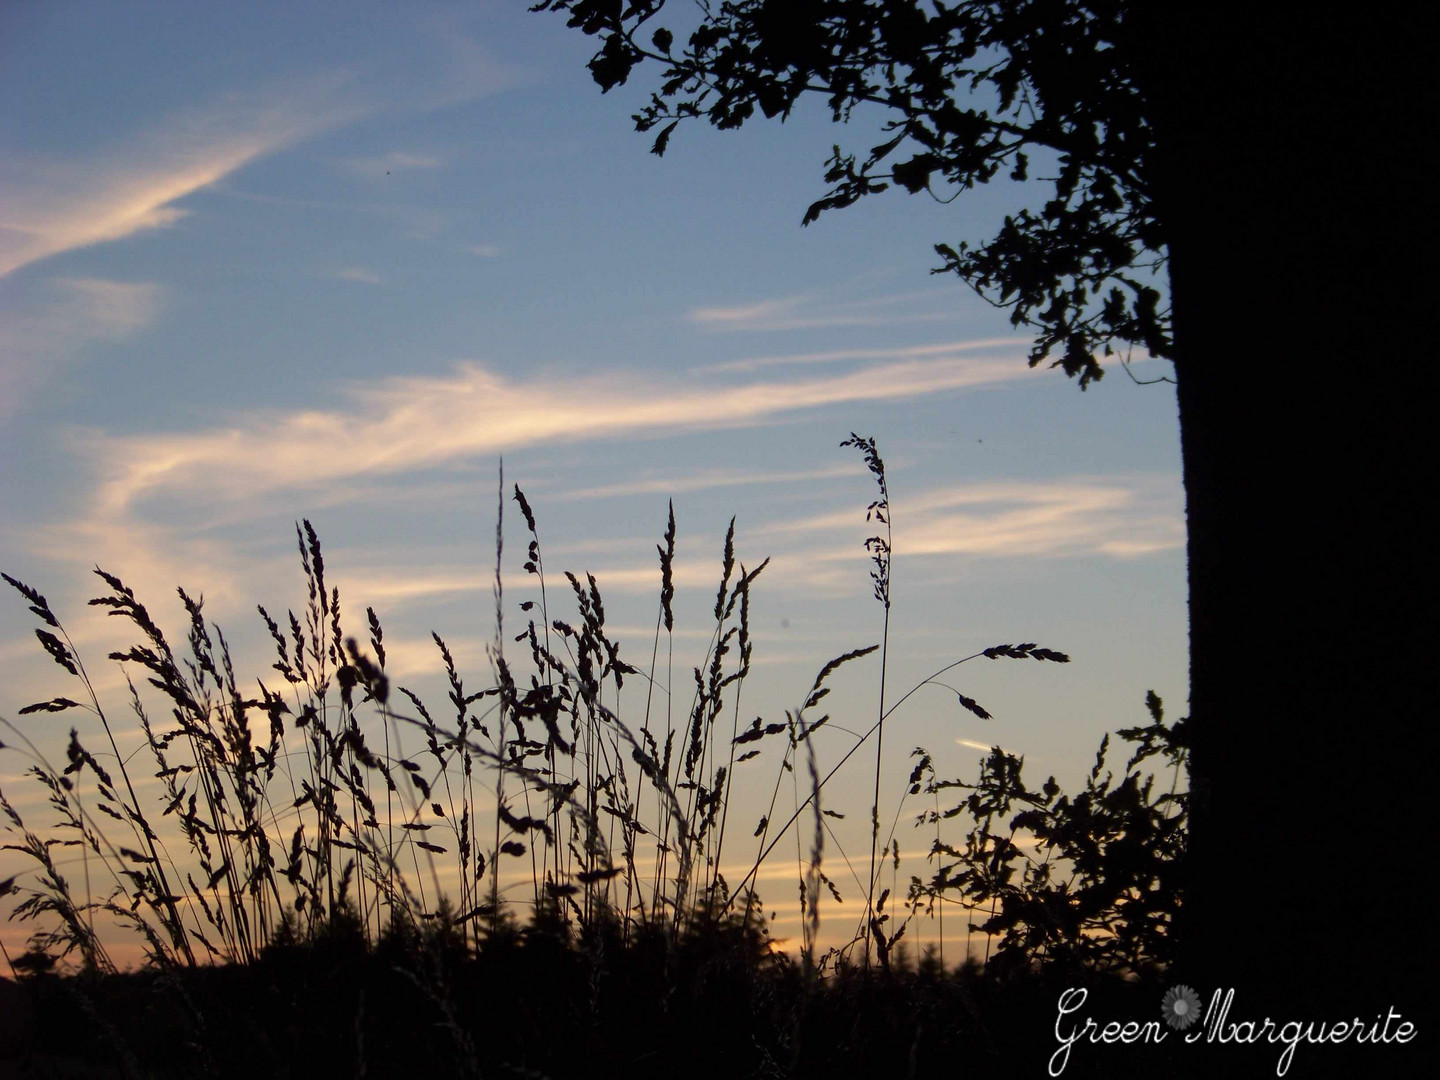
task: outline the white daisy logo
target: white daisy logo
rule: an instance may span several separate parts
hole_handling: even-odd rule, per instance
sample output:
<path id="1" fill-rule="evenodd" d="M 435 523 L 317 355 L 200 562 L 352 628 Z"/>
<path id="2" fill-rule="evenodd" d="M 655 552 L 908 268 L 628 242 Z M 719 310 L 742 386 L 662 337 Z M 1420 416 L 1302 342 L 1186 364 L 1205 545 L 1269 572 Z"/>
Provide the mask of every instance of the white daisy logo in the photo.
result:
<path id="1" fill-rule="evenodd" d="M 1188 1028 L 1201 1018 L 1200 1000 L 1198 994 L 1191 987 L 1182 984 L 1171 988 L 1165 993 L 1162 1002 L 1162 1014 L 1167 1024 L 1173 1029 L 1182 1031 Z"/>

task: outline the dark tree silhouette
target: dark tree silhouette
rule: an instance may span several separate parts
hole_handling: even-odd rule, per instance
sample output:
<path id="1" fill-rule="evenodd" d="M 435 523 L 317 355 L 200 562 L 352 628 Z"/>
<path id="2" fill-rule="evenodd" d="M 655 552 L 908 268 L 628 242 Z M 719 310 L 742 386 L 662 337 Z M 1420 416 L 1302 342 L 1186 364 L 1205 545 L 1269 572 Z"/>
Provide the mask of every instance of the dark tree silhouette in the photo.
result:
<path id="1" fill-rule="evenodd" d="M 638 64 L 659 67 L 659 88 L 634 120 L 660 154 L 683 119 L 735 129 L 758 113 L 784 120 L 803 93 L 823 94 L 838 122 L 860 109 L 888 117 L 887 137 L 868 152 L 837 149 L 825 168 L 830 190 L 807 210 L 804 222 L 890 186 L 947 197 L 999 177 L 1054 176 L 1051 198 L 1013 213 L 998 234 L 981 245 L 937 246 L 943 265 L 1036 332 L 1031 364 L 1049 361 L 1087 386 L 1113 348 L 1137 346 L 1175 362 L 1189 534 L 1193 825 L 1180 974 L 1204 985 L 1236 986 L 1240 999 L 1283 1015 L 1366 1015 L 1396 1003 L 1428 963 L 1426 908 L 1410 876 L 1432 734 L 1419 684 L 1429 661 L 1412 640 L 1432 578 L 1420 524 L 1427 396 L 1417 384 L 1434 228 L 1422 150 L 1436 131 L 1433 95 L 1421 86 L 1415 9 L 1057 0 L 941 3 L 910 0 L 732 0 L 678 13 L 685 39 L 658 24 L 665 0 L 545 0 L 600 43 L 589 69 L 604 91 L 626 82 Z"/>
<path id="2" fill-rule="evenodd" d="M 1146 170 L 1155 148 L 1128 52 L 1113 46 L 1123 29 L 1122 4 L 1101 4 L 1098 12 L 1056 3 L 965 4 L 930 15 L 921 4 L 793 0 L 724 4 L 677 50 L 672 32 L 648 25 L 664 8 L 663 0 L 622 5 L 591 0 L 548 0 L 538 8 L 570 11 L 570 22 L 603 39 L 589 69 L 604 91 L 624 82 L 636 65 L 648 59 L 665 64 L 661 89 L 634 119 L 640 132 L 658 129 L 652 152 L 663 154 L 679 121 L 702 117 L 720 129 L 737 128 L 759 111 L 784 120 L 805 92 L 824 93 L 836 121 L 848 121 L 856 107 L 879 106 L 888 116 L 885 139 L 862 156 L 836 147 L 824 175 L 832 189 L 808 208 L 803 223 L 894 185 L 944 198 L 1002 175 L 1026 180 L 1035 152 L 1057 160 L 1052 198 L 1038 210 L 1020 209 L 991 241 L 978 247 L 936 245 L 945 265 L 987 297 L 1013 308 L 1013 321 L 1039 330 L 1030 363 L 1051 360 L 1085 385 L 1103 374 L 1095 352 L 1109 353 L 1111 341 L 1140 345 L 1158 357 L 1173 358 L 1168 318 L 1156 285 L 1166 261 L 1164 228 L 1156 213 Z"/>

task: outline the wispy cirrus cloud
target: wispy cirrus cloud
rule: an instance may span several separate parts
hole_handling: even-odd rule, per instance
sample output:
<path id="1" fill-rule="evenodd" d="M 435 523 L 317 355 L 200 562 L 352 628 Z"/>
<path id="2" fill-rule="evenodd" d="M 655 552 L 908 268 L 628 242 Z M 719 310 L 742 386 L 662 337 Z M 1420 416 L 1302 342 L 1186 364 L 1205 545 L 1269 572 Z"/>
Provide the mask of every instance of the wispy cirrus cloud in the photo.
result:
<path id="1" fill-rule="evenodd" d="M 95 336 L 123 336 L 147 327 L 153 321 L 158 311 L 161 292 L 159 285 L 146 282 L 124 282 L 94 278 L 57 278 L 52 281 L 70 294 L 71 303 L 66 305 L 68 317 L 80 316 L 81 321 L 89 323 Z"/>
<path id="2" fill-rule="evenodd" d="M 343 93 L 347 78 L 336 75 L 276 84 L 259 91 L 224 94 L 203 105 L 176 112 L 105 151 L 83 158 L 62 159 L 21 153 L 7 155 L 0 178 L 0 278 L 49 256 L 175 224 L 187 212 L 174 203 L 220 180 L 250 162 L 326 128 L 355 118 L 364 111 Z"/>
<path id="3" fill-rule="evenodd" d="M 426 170 L 440 168 L 443 163 L 439 157 L 428 154 L 418 154 L 396 150 L 385 154 L 369 156 L 338 159 L 337 163 L 343 167 L 366 176 L 379 177 L 409 170 Z"/>
<path id="4" fill-rule="evenodd" d="M 1029 340 L 1006 338 L 988 338 L 910 346 L 841 349 L 787 354 L 778 354 L 747 358 L 711 365 L 702 370 L 713 372 L 748 372 L 770 367 L 810 365 L 863 360 L 932 358 L 992 350 L 1009 349 L 1014 354 L 1029 346 Z"/>
<path id="5" fill-rule="evenodd" d="M 706 330 L 726 332 L 767 331 L 869 326 L 949 320 L 959 317 L 953 302 L 954 289 L 930 289 L 915 292 L 849 301 L 822 301 L 809 294 L 775 298 L 731 306 L 711 306 L 692 308 L 687 313 L 688 320 Z"/>
<path id="6" fill-rule="evenodd" d="M 1184 546 L 1183 512 L 1173 476 L 1140 476 L 1120 479 L 1073 478 L 1050 481 L 1005 481 L 939 488 L 910 497 L 892 506 L 893 547 L 905 557 L 952 555 L 998 558 L 1079 556 L 1138 557 Z M 769 526 L 761 532 L 780 535 L 789 534 L 853 531 L 854 519 L 851 512 L 835 512 Z M 853 544 L 809 553 L 814 562 L 853 560 L 857 555 Z"/>
<path id="7" fill-rule="evenodd" d="M 223 428 L 158 435 L 81 434 L 76 445 L 97 483 L 80 520 L 25 539 L 53 558 L 71 552 L 78 559 L 101 543 L 148 589 L 165 592 L 180 565 L 224 607 L 257 577 L 247 554 L 227 541 L 242 507 L 367 501 L 379 487 L 461 483 L 470 464 L 524 447 L 667 435 L 703 428 L 742 428 L 839 404 L 899 399 L 999 385 L 1028 374 L 1013 358 L 948 357 L 878 363 L 826 377 L 657 381 L 651 372 L 613 373 L 588 379 L 505 378 L 477 364 L 463 364 L 447 376 L 393 377 L 355 384 L 330 395 L 337 407 L 249 412 Z M 1123 558 L 1170 549 L 1184 543 L 1173 478 L 1083 479 L 1001 482 L 935 488 L 897 502 L 896 549 L 903 557 L 952 555 L 989 558 L 1077 556 Z M 800 587 L 854 589 L 855 563 L 864 560 L 853 507 L 750 532 L 774 558 L 770 576 Z M 459 595 L 485 595 L 493 585 L 490 573 L 452 557 L 406 560 L 386 571 L 367 558 L 363 572 L 342 583 L 349 592 L 387 606 L 431 603 Z M 762 472 L 717 468 L 677 471 L 546 494 L 546 499 L 595 499 L 773 482 L 811 490 L 818 480 L 859 474 L 858 462 L 821 469 Z M 606 592 L 641 593 L 658 589 L 659 571 L 653 560 L 631 561 L 628 541 L 612 552 L 595 550 L 584 560 Z M 196 526 L 166 540 L 164 526 L 150 524 L 155 507 L 180 507 Z M 715 567 L 703 561 L 676 564 L 677 581 L 712 588 Z"/>
<path id="8" fill-rule="evenodd" d="M 151 325 L 162 308 L 164 292 L 159 285 L 149 282 L 125 282 L 94 278 L 56 278 L 46 282 L 40 299 L 21 312 L 9 314 L 0 324 L 0 421 L 21 408 L 31 391 L 68 365 L 82 349 L 95 342 L 122 339 Z"/>
<path id="9" fill-rule="evenodd" d="M 376 564 L 350 566 L 345 574 L 335 577 L 343 595 L 364 596 L 367 602 L 382 603 L 391 608 L 403 604 L 466 594 L 489 596 L 494 586 L 494 568 L 477 568 L 473 565 L 396 567 Z M 661 570 L 653 558 L 640 565 L 620 564 L 574 571 L 583 585 L 586 573 L 593 574 L 602 593 L 660 592 Z M 713 590 L 717 574 L 716 567 L 702 559 L 678 559 L 672 567 L 672 581 L 677 587 Z M 534 588 L 533 579 L 523 578 L 507 587 L 507 593 Z M 554 572 L 562 590 L 568 586 L 559 571 Z M 644 549 L 644 543 L 628 543 L 629 550 Z M 557 547 L 548 553 L 553 556 L 562 554 Z"/>
<path id="10" fill-rule="evenodd" d="M 99 565 L 117 576 L 139 596 L 150 598 L 150 604 L 174 603 L 176 585 L 184 586 L 195 595 L 204 595 L 207 614 L 253 613 L 256 598 L 252 591 L 256 580 L 288 580 L 293 576 L 291 552 L 258 560 L 229 534 L 141 519 L 138 515 L 85 516 L 32 525 L 16 535 L 13 547 L 27 549 L 33 562 L 73 568 Z M 129 633 L 118 620 L 89 621 L 93 640 L 117 642 Z M 97 579 L 88 579 L 83 587 L 96 596 L 107 591 Z M 84 644 L 87 631 L 70 627 L 77 644 Z M 22 565 L 17 568 L 23 574 L 31 571 Z"/>
<path id="11" fill-rule="evenodd" d="M 330 275 L 337 279 L 372 285 L 378 285 L 383 283 L 383 277 L 370 270 L 359 266 L 343 268 Z"/>
<path id="12" fill-rule="evenodd" d="M 97 507 L 108 513 L 124 511 L 137 499 L 151 493 L 219 492 L 236 501 L 284 489 L 313 489 L 358 479 L 450 465 L 523 447 L 696 429 L 748 426 L 782 415 L 846 403 L 902 399 L 998 384 L 1024 377 L 1027 369 L 1011 360 L 949 359 L 872 365 L 830 377 L 781 381 L 757 380 L 700 386 L 685 381 L 667 385 L 641 373 L 555 380 L 541 376 L 523 380 L 506 379 L 475 363 L 463 364 L 449 377 L 393 377 L 353 387 L 342 393 L 349 407 L 248 414 L 227 429 L 153 436 L 90 436 L 86 447 L 104 473 Z"/>
<path id="13" fill-rule="evenodd" d="M 465 16 L 457 12 L 439 12 L 426 17 L 417 29 L 421 39 L 429 46 L 429 55 L 433 70 L 429 81 L 422 91 L 418 104 L 425 110 L 441 109 L 476 99 L 535 77 L 533 73 L 520 66 L 500 59 L 495 51 L 467 29 Z"/>
<path id="14" fill-rule="evenodd" d="M 385 378 L 341 387 L 324 400 L 340 403 L 334 407 L 246 412 L 226 426 L 189 432 L 113 435 L 94 430 L 73 432 L 71 445 L 94 485 L 76 518 L 28 528 L 13 541 L 44 561 L 87 562 L 98 552 L 138 590 L 160 596 L 172 590 L 181 568 L 184 580 L 203 584 L 216 611 L 238 611 L 242 594 L 258 580 L 291 576 L 287 559 L 259 568 L 241 536 L 257 505 L 339 506 L 363 503 L 391 487 L 417 488 L 417 505 L 432 506 L 419 492 L 465 482 L 464 469 L 522 447 L 569 444 L 760 424 L 838 404 L 898 399 L 992 385 L 1024 377 L 1024 365 L 970 359 L 875 364 L 830 378 L 657 381 L 652 373 L 636 372 L 563 380 L 542 374 L 510 380 L 476 364 L 463 364 L 447 376 Z M 489 575 L 447 560 L 406 563 L 389 573 L 366 571 L 366 595 L 389 604 L 427 603 L 455 594 L 483 594 L 491 588 Z M 631 486 L 637 494 L 758 482 L 736 471 L 709 470 L 569 493 L 572 499 L 602 497 Z M 606 591 L 635 592 L 658 588 L 658 566 L 598 552 L 587 561 Z M 676 576 L 711 588 L 715 567 L 681 565 Z M 847 571 L 840 561 L 813 564 L 796 556 L 808 579 Z M 856 471 L 849 465 L 837 469 L 786 473 L 787 483 Z"/>
<path id="15" fill-rule="evenodd" d="M 779 320 L 793 318 L 793 313 L 809 299 L 805 296 L 793 296 L 731 306 L 719 306 L 692 308 L 687 314 L 690 321 L 712 329 L 732 330 L 761 328 L 762 324 L 773 324 Z"/>
<path id="16" fill-rule="evenodd" d="M 930 492 L 915 502 L 916 523 L 902 532 L 905 550 L 920 555 L 978 554 L 1017 557 L 1088 554 L 1124 557 L 1148 554 L 1184 546 L 1183 518 L 1172 477 L 1148 477 L 1122 481 L 1081 478 L 1059 482 L 979 484 Z"/>
<path id="17" fill-rule="evenodd" d="M 724 487 L 751 487 L 764 484 L 780 484 L 856 476 L 866 473 L 862 465 L 856 464 L 815 470 L 789 471 L 782 470 L 754 471 L 707 469 L 681 474 L 665 474 L 621 483 L 559 491 L 548 494 L 547 499 L 554 501 L 566 501 L 613 498 L 635 495 L 668 495 L 707 490 Z"/>

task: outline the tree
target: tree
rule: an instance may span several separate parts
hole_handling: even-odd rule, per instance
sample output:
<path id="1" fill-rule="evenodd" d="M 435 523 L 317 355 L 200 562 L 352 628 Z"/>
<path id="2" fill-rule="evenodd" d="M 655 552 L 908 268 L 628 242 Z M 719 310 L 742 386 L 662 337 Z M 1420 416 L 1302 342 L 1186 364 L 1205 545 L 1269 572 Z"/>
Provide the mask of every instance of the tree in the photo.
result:
<path id="1" fill-rule="evenodd" d="M 1434 222 L 1419 144 L 1434 137 L 1433 97 L 1419 89 L 1419 39 L 1406 12 L 1102 0 L 739 0 L 699 5 L 699 22 L 683 42 L 658 22 L 665 0 L 544 0 L 600 44 L 589 68 L 603 91 L 626 82 L 640 65 L 659 65 L 659 88 L 634 119 L 661 154 L 681 120 L 735 129 L 759 114 L 784 120 L 802 94 L 822 94 L 841 123 L 858 110 L 884 111 L 888 138 L 864 154 L 837 149 L 825 166 L 829 191 L 808 209 L 804 222 L 892 186 L 947 197 L 1000 177 L 1026 178 L 1037 154 L 1054 177 L 1052 198 L 1017 210 L 986 244 L 936 245 L 943 265 L 1036 332 L 1031 366 L 1048 360 L 1087 387 L 1116 348 L 1138 346 L 1175 364 L 1187 503 L 1191 626 L 1192 831 L 1180 974 L 1204 985 L 1236 986 L 1238 1000 L 1281 1016 L 1366 1016 L 1396 1004 L 1426 966 L 1425 909 L 1408 870 L 1422 815 L 1420 771 L 1434 746 L 1419 690 L 1423 661 L 1411 636 L 1431 581 L 1419 523 L 1427 396 L 1415 391 L 1417 336 Z M 1380 909 L 1395 935 L 1378 944 L 1368 938 Z"/>
<path id="2" fill-rule="evenodd" d="M 806 92 L 824 92 L 836 121 L 848 121 L 856 108 L 877 107 L 888 113 L 887 138 L 861 158 L 836 147 L 824 175 L 832 189 L 808 208 L 802 223 L 895 185 L 913 193 L 957 193 L 1004 175 L 1026 180 L 1035 151 L 1057 158 L 1053 197 L 1037 211 L 1022 207 L 987 245 L 935 246 L 945 263 L 936 272 L 955 272 L 984 296 L 1012 308 L 1012 321 L 1038 329 L 1031 365 L 1052 359 L 1084 387 L 1104 373 L 1094 354 L 1110 355 L 1112 341 L 1140 345 L 1156 356 L 1173 359 L 1169 321 L 1156 285 L 1166 262 L 1166 239 L 1146 180 L 1153 139 L 1126 52 L 1112 45 L 1122 27 L 1121 3 L 1100 4 L 1098 13 L 1062 3 L 965 4 L 931 14 L 916 3 L 815 0 L 750 0 L 726 4 L 705 19 L 679 51 L 670 30 L 647 25 L 665 8 L 664 0 L 642 0 L 625 6 L 600 0 L 545 0 L 537 9 L 567 10 L 571 24 L 603 40 L 589 68 L 603 91 L 623 83 L 645 59 L 665 64 L 661 89 L 634 119 L 642 133 L 658 128 L 651 150 L 662 155 L 681 120 L 702 117 L 719 129 L 738 128 L 756 113 L 784 120 Z"/>

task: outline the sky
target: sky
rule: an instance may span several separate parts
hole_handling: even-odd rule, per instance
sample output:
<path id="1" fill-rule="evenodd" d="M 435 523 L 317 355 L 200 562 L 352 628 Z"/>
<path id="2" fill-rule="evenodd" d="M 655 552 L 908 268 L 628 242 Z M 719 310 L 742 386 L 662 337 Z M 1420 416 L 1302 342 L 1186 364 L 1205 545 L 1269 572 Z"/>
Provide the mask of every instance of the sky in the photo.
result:
<path id="1" fill-rule="evenodd" d="M 682 125 L 660 159 L 628 120 L 654 84 L 646 66 L 606 96 L 584 70 L 593 45 L 559 18 L 513 2 L 192 4 L 21 0 L 0 14 L 0 401 L 0 569 L 45 593 L 119 712 L 124 678 L 103 656 L 129 639 L 86 600 L 104 591 L 94 566 L 121 576 L 174 638 L 184 640 L 183 585 L 227 633 L 241 670 L 263 676 L 272 658 L 256 603 L 278 612 L 305 602 L 294 523 L 313 521 L 348 613 L 374 606 L 386 628 L 392 677 L 442 701 L 434 629 L 476 685 L 487 679 L 499 470 L 534 506 L 549 571 L 594 572 L 624 658 L 647 659 L 657 611 L 659 543 L 672 500 L 678 528 L 676 670 L 701 662 L 729 519 L 739 560 L 751 568 L 770 557 L 751 602 L 756 657 L 741 712 L 781 720 L 832 656 L 879 641 L 883 612 L 870 593 L 866 512 L 876 489 L 848 435 L 874 436 L 889 473 L 894 552 L 888 696 L 892 700 L 941 666 L 994 644 L 1027 640 L 1070 654 L 1071 665 L 972 660 L 945 680 L 995 715 L 982 722 L 940 687 L 922 689 L 888 725 L 885 806 L 898 806 L 912 746 L 927 746 L 943 775 L 973 777 L 984 748 L 998 743 L 1069 788 L 1080 783 L 1104 731 L 1144 723 L 1147 689 L 1184 716 L 1186 692 L 1184 518 L 1175 399 L 1161 362 L 1140 358 L 1083 393 L 1058 371 L 1028 368 L 1026 332 L 952 276 L 933 276 L 935 242 L 979 241 L 1044 187 L 1002 183 L 947 204 L 893 190 L 800 227 L 834 143 L 861 150 L 879 141 L 875 115 L 836 127 L 821 104 L 731 133 Z M 0 598 L 0 713 L 59 757 L 67 718 L 18 717 L 21 706 L 74 690 L 40 650 L 22 597 Z M 868 858 L 869 772 L 861 752 L 826 798 L 853 811 L 835 837 L 854 858 Z M 836 728 L 864 729 L 875 717 L 880 672 L 873 658 L 847 667 L 830 704 Z M 524 533 L 513 501 L 504 516 L 507 625 L 522 626 Z M 0 750 L 0 785 L 17 806 L 44 811 L 18 757 Z M 896 835 L 908 860 L 928 847 L 904 805 Z M 793 927 L 792 886 L 780 884 L 772 907 Z M 838 729 L 820 756 L 835 761 L 851 745 Z M 0 942 L 23 943 L 26 929 L 4 924 Z"/>

